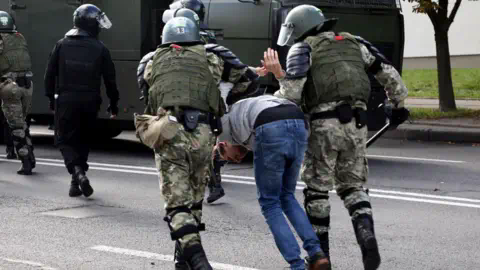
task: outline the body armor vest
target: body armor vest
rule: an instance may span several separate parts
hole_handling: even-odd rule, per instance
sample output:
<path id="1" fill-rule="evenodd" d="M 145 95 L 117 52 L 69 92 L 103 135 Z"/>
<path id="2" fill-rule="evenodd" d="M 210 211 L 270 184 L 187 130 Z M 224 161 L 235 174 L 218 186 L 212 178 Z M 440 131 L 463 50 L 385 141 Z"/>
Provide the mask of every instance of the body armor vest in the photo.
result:
<path id="1" fill-rule="evenodd" d="M 31 71 L 31 61 L 26 40 L 21 34 L 17 33 L 11 33 L 7 34 L 3 33 L 2 32 L 1 37 L 3 41 L 3 51 L 0 56 L 0 75 L 10 72 L 24 72 Z"/>
<path id="2" fill-rule="evenodd" d="M 95 92 L 99 93 L 101 88 L 102 62 L 103 45 L 96 39 L 88 37 L 67 37 L 62 40 L 59 55 L 59 71 L 58 92 Z"/>
<path id="3" fill-rule="evenodd" d="M 356 100 L 361 100 L 367 103 L 370 95 L 370 82 L 367 74 L 365 70 L 365 63 L 358 43 L 352 36 L 347 33 L 342 33 L 338 36 L 332 35 L 332 31 L 314 36 L 306 38 L 305 42 L 309 44 L 312 49 L 311 55 L 312 63 L 304 89 L 304 102 L 309 111 L 319 104 L 337 101 L 346 101 L 353 104 Z"/>
<path id="4" fill-rule="evenodd" d="M 149 92 L 150 102 L 155 110 L 160 107 L 166 108 L 175 106 L 192 108 L 207 112 L 211 112 L 218 116 L 224 114 L 220 108 L 220 92 L 211 73 L 206 55 L 205 47 L 201 45 L 182 47 L 175 45 L 169 47 L 159 48 L 153 58 L 152 75 L 153 82 Z"/>

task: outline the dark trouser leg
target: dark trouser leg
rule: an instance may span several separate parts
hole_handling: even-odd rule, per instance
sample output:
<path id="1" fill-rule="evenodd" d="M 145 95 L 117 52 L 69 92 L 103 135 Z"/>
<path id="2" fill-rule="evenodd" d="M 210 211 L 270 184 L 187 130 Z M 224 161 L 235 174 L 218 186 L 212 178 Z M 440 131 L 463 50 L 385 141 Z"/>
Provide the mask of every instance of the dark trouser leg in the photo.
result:
<path id="1" fill-rule="evenodd" d="M 6 149 L 7 159 L 17 159 L 17 155 L 16 154 L 12 136 L 12 131 L 8 125 L 9 124 L 5 121 L 4 121 L 3 125 L 4 131 L 3 129 L 4 135 L 4 140 L 6 145 Z"/>
<path id="2" fill-rule="evenodd" d="M 210 173 L 209 171 L 210 177 L 209 182 L 208 187 L 209 185 L 209 196 L 207 197 L 207 201 L 208 203 L 212 203 L 224 196 L 225 194 L 224 190 L 221 184 L 221 167 L 223 167 L 226 162 L 226 161 L 221 160 L 220 157 L 218 150 L 214 152 L 213 164 L 209 167 Z"/>

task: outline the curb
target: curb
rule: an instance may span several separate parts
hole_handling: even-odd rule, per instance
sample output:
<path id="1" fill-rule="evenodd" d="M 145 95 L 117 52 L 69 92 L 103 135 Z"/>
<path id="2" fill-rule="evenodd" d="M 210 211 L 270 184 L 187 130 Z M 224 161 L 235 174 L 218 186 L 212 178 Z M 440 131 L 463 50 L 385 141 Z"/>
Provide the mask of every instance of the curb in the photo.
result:
<path id="1" fill-rule="evenodd" d="M 456 126 L 435 126 L 431 125 L 409 124 L 399 125 L 398 129 L 387 131 L 381 138 L 409 140 L 436 142 L 445 142 L 468 143 L 480 143 L 480 127 L 472 128 L 473 127 L 464 128 Z M 368 136 L 374 135 L 374 131 L 373 133 Z"/>

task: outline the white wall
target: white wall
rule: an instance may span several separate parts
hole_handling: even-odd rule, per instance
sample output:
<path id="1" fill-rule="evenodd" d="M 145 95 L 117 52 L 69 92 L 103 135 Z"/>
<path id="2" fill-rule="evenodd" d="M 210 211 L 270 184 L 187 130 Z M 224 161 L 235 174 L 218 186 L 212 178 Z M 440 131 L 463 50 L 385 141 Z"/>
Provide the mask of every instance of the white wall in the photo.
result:
<path id="1" fill-rule="evenodd" d="M 449 32 L 449 43 L 451 56 L 466 55 L 480 55 L 480 1 L 463 0 L 458 11 L 454 21 L 451 26 Z M 426 14 L 418 14 L 412 12 L 413 3 L 409 3 L 406 1 L 401 1 L 405 22 L 405 45 L 404 58 L 415 57 L 435 57 L 436 55 L 433 25 Z M 449 0 L 449 15 L 454 4 L 455 0 Z"/>

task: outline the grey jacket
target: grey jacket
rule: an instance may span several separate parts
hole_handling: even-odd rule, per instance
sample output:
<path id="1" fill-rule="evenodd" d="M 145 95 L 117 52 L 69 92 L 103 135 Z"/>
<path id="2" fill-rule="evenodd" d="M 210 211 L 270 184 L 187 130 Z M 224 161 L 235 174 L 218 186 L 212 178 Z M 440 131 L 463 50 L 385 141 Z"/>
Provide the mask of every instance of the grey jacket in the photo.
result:
<path id="1" fill-rule="evenodd" d="M 230 107 L 229 112 L 222 117 L 222 121 L 223 133 L 218 137 L 219 141 L 225 141 L 237 145 L 242 145 L 251 150 L 253 150 L 254 142 L 254 124 L 259 114 L 265 109 L 284 104 L 289 104 L 296 105 L 296 104 L 286 99 L 277 97 L 270 95 L 263 95 L 258 97 L 246 98 L 235 103 Z"/>

